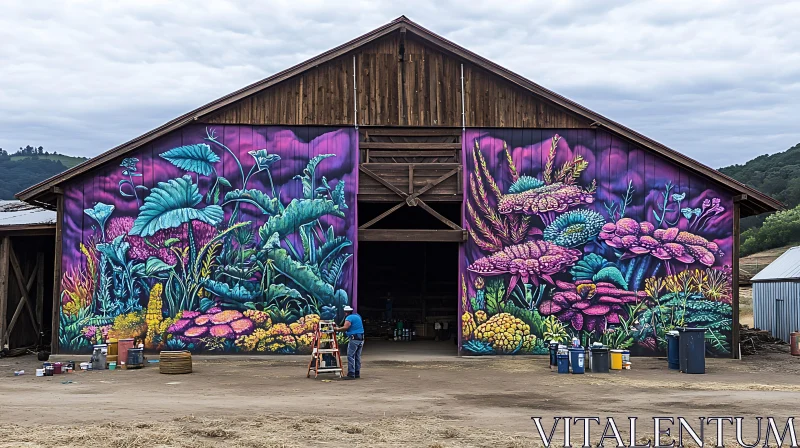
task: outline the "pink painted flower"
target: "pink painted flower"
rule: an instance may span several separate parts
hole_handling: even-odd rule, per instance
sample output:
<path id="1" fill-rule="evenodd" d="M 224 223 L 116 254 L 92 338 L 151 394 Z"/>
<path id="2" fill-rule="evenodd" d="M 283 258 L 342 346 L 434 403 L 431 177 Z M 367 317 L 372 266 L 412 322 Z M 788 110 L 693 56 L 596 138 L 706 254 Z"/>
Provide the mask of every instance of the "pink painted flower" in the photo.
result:
<path id="1" fill-rule="evenodd" d="M 618 324 L 629 317 L 626 304 L 635 303 L 646 296 L 645 292 L 626 291 L 610 283 L 601 282 L 593 283 L 584 281 L 575 284 L 559 281 L 555 281 L 559 291 L 555 293 L 551 299 L 545 299 L 539 306 L 538 310 L 543 316 L 556 315 L 558 319 L 569 324 L 576 330 L 585 330 L 589 332 L 603 333 L 609 324 Z"/>
<path id="2" fill-rule="evenodd" d="M 717 244 L 697 235 L 672 227 L 665 229 L 655 229 L 653 225 L 648 222 L 639 223 L 630 218 L 623 218 L 614 223 L 608 223 L 604 225 L 598 237 L 606 242 L 609 246 L 627 251 L 629 256 L 648 254 L 665 261 L 674 259 L 679 262 L 689 264 L 697 262 L 711 267 L 716 261 L 716 257 L 724 255 Z"/>
<path id="3" fill-rule="evenodd" d="M 135 219 L 131 217 L 116 217 L 109 221 L 106 231 L 106 239 L 110 241 L 120 235 L 125 235 L 125 239 L 130 245 L 128 255 L 131 259 L 144 260 L 154 256 L 169 264 L 173 265 L 177 263 L 177 258 L 174 251 L 165 245 L 168 241 L 170 246 L 182 248 L 188 244 L 187 223 L 176 228 L 164 229 L 147 238 L 147 243 L 143 237 L 128 234 Z M 208 224 L 198 221 L 193 221 L 192 225 L 196 247 L 202 247 L 216 235 L 216 229 Z"/>
<path id="4" fill-rule="evenodd" d="M 566 248 L 543 240 L 537 240 L 507 247 L 489 256 L 478 259 L 468 267 L 469 270 L 484 276 L 493 276 L 507 274 L 511 274 L 512 278 L 507 290 L 508 295 L 520 280 L 527 283 L 539 284 L 540 279 L 553 284 L 552 275 L 564 271 L 576 263 L 581 255 L 579 250 Z"/>
<path id="5" fill-rule="evenodd" d="M 571 185 L 558 182 L 548 184 L 517 193 L 507 194 L 501 197 L 498 206 L 498 210 L 501 214 L 520 213 L 528 215 L 537 215 L 549 212 L 563 212 L 571 207 L 594 202 L 594 198 L 591 193 L 576 185 Z"/>

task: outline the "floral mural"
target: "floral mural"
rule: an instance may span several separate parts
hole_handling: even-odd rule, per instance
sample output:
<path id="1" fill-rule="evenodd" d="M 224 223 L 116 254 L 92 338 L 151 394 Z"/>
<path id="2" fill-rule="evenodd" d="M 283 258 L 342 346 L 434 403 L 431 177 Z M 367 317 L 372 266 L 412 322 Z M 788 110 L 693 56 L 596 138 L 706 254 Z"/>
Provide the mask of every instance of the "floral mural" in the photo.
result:
<path id="1" fill-rule="evenodd" d="M 234 126 L 191 126 L 166 136 L 114 162 L 107 163 L 66 186 L 63 231 L 63 264 L 59 342 L 62 353 L 89 352 L 91 345 L 115 338 L 134 338 L 150 350 L 188 350 L 210 352 L 310 353 L 313 329 L 318 320 L 340 317 L 343 306 L 353 304 L 356 176 L 357 162 L 355 130 Z"/>
<path id="2" fill-rule="evenodd" d="M 666 332 L 680 326 L 705 327 L 708 354 L 722 356 L 730 354 L 732 315 L 732 245 L 733 221 L 731 193 L 674 164 L 599 130 L 467 130 L 464 136 L 465 201 L 463 217 L 469 237 L 461 252 L 461 353 L 466 354 L 546 354 L 548 340 L 565 342 L 577 336 L 584 345 L 597 341 L 641 355 L 662 354 L 666 347 Z"/>

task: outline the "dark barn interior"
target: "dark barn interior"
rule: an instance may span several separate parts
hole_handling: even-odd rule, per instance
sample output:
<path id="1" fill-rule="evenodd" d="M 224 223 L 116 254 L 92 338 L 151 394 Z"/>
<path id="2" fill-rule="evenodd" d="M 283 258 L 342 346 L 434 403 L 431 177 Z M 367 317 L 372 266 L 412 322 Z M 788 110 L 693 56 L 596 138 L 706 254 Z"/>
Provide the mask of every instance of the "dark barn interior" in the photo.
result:
<path id="1" fill-rule="evenodd" d="M 457 242 L 383 241 L 360 241 L 358 249 L 358 311 L 363 317 L 367 336 L 376 341 L 412 342 L 407 348 L 421 351 L 440 350 L 456 352 L 454 340 L 457 336 L 458 274 L 458 256 L 459 246 Z M 428 212 L 417 207 L 403 207 L 375 224 L 372 229 L 401 229 L 405 230 L 447 228 Z M 367 222 L 388 209 L 391 205 L 376 203 L 359 203 L 359 224 Z M 431 205 L 435 210 L 452 221 L 460 222 L 461 204 L 441 202 Z M 438 344 L 412 344 L 417 341 L 432 341 Z"/>

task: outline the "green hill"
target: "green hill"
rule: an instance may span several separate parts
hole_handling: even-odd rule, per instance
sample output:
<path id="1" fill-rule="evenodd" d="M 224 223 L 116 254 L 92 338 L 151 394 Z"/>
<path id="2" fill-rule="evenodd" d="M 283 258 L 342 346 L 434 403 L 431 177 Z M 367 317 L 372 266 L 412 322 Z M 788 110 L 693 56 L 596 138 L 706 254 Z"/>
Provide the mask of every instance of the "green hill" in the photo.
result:
<path id="1" fill-rule="evenodd" d="M 770 155 L 761 155 L 741 165 L 734 165 L 720 168 L 719 171 L 741 182 L 771 196 L 787 205 L 788 208 L 792 208 L 800 204 L 800 143 L 788 150 Z M 742 222 L 742 230 L 757 226 L 763 223 L 767 215 L 745 218 Z"/>
<path id="2" fill-rule="evenodd" d="M 764 214 L 743 219 L 741 223 L 742 232 L 741 239 L 741 255 L 745 256 L 795 243 L 800 241 L 800 143 L 788 150 L 770 155 L 761 155 L 741 165 L 734 165 L 722 168 L 720 171 L 786 204 L 789 210 L 773 214 Z"/>
<path id="3" fill-rule="evenodd" d="M 50 177 L 54 176 L 86 160 L 84 157 L 76 157 L 45 151 L 43 147 L 35 147 L 28 145 L 11 154 L 0 147 L 0 189 L 0 199 L 14 199 L 15 194 Z"/>
<path id="4" fill-rule="evenodd" d="M 64 165 L 65 169 L 71 168 L 87 160 L 87 158 L 83 157 L 70 156 L 61 154 L 48 154 L 46 155 L 37 155 L 39 160 L 43 160 L 60 161 Z M 16 161 L 21 160 L 25 158 L 30 157 L 29 155 L 11 155 L 10 158 L 12 161 Z"/>

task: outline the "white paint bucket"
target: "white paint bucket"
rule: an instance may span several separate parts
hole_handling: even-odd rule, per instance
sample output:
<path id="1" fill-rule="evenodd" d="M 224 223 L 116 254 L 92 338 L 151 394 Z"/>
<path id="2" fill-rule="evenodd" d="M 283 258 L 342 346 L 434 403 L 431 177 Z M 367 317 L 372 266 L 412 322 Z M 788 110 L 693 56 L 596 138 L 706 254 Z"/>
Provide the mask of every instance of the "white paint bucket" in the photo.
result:
<path id="1" fill-rule="evenodd" d="M 44 375 L 44 370 L 43 368 L 41 369 L 36 369 L 35 376 L 39 377 L 43 377 Z"/>

